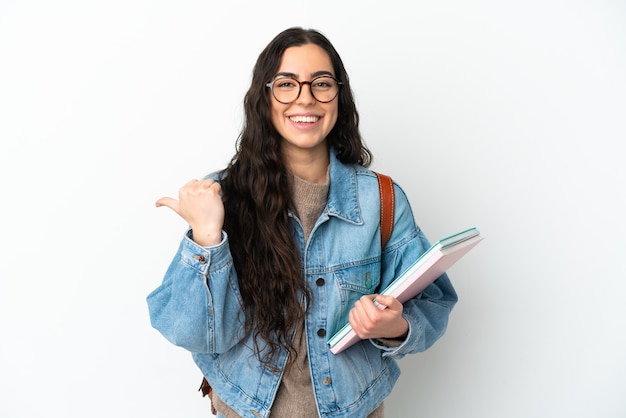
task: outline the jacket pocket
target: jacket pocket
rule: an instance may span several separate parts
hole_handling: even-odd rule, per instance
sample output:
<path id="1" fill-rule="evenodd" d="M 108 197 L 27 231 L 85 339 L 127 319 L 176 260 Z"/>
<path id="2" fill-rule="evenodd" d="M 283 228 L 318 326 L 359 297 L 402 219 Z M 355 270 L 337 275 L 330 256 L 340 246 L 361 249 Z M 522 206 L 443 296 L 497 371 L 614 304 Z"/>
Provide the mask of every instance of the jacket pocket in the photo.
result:
<path id="1" fill-rule="evenodd" d="M 380 282 L 381 266 L 379 261 L 375 261 L 368 263 L 349 266 L 335 271 L 335 275 L 340 291 L 342 304 L 351 306 L 363 295 L 375 293 L 378 289 Z"/>

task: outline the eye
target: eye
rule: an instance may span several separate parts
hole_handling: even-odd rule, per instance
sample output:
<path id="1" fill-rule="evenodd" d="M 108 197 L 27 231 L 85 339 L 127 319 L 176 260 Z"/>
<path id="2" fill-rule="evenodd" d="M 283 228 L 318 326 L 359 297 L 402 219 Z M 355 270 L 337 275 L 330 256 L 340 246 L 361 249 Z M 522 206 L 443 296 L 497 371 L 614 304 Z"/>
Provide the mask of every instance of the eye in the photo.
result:
<path id="1" fill-rule="evenodd" d="M 290 79 L 279 79 L 274 82 L 274 88 L 283 89 L 288 89 L 297 87 L 297 83 L 294 80 Z"/>
<path id="2" fill-rule="evenodd" d="M 336 83 L 335 82 L 332 78 L 326 77 L 321 77 L 323 78 L 318 78 L 314 80 L 313 79 L 312 85 L 316 88 L 329 88 L 333 87 Z"/>

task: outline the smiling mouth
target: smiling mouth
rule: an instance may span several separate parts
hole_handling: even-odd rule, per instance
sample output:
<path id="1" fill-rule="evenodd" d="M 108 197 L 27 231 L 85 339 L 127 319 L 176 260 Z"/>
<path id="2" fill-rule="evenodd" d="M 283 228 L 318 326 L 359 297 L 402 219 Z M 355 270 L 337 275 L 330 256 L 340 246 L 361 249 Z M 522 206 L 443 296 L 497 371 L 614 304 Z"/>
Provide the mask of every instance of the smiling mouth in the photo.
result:
<path id="1" fill-rule="evenodd" d="M 297 123 L 313 123 L 317 122 L 320 118 L 317 116 L 290 116 L 289 119 L 294 122 Z"/>

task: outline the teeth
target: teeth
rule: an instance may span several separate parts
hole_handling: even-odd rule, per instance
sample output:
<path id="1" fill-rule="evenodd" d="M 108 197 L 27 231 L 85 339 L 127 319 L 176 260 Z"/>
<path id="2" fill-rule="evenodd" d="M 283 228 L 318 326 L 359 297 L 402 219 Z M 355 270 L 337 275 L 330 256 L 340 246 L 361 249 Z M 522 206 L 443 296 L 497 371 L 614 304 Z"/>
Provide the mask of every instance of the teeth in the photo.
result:
<path id="1" fill-rule="evenodd" d="M 289 118 L 294 122 L 301 123 L 314 123 L 318 121 L 320 117 L 314 116 L 293 116 Z"/>

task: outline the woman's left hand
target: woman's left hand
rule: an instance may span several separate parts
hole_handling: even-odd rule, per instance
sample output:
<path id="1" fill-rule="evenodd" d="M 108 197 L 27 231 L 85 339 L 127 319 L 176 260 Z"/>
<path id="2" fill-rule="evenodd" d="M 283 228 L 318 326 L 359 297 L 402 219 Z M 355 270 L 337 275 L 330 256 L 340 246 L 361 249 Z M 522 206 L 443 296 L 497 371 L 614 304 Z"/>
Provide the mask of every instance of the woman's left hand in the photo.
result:
<path id="1" fill-rule="evenodd" d="M 408 323 L 402 316 L 403 306 L 397 299 L 391 296 L 379 295 L 367 295 L 362 297 L 358 300 L 350 311 L 349 316 L 349 322 L 352 328 L 361 339 L 382 338 L 390 338 L 394 339 L 404 337 L 407 333 L 409 328 Z M 374 298 L 378 304 L 384 305 L 387 307 L 381 310 L 374 302 Z"/>

